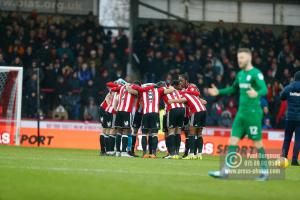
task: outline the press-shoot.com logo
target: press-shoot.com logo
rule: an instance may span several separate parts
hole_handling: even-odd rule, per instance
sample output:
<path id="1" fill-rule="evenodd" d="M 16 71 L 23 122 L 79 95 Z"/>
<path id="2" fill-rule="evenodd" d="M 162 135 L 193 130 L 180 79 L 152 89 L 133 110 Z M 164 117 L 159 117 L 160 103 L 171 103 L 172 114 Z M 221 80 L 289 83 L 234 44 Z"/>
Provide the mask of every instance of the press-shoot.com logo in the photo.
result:
<path id="1" fill-rule="evenodd" d="M 240 154 L 236 152 L 231 152 L 227 154 L 225 158 L 225 163 L 227 167 L 232 168 L 238 168 L 242 163 L 242 158 L 241 154 Z"/>

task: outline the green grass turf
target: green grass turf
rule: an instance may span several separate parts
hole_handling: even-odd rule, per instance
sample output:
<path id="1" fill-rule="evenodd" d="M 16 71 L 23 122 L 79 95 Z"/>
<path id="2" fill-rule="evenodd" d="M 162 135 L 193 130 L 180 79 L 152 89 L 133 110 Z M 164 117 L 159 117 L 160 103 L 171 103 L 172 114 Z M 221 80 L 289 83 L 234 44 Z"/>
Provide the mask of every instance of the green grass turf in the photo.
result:
<path id="1" fill-rule="evenodd" d="M 141 199 L 145 200 L 164 199 L 185 199 L 189 200 L 196 199 L 228 199 L 232 200 L 241 199 L 249 199 L 253 200 L 264 199 L 280 199 L 284 200 L 291 199 L 298 199 L 300 195 L 300 167 L 291 167 L 287 168 L 285 180 L 274 180 L 263 182 L 259 182 L 251 180 L 218 180 L 208 177 L 207 172 L 212 169 L 218 169 L 218 157 L 205 156 L 203 160 L 176 160 L 129 158 L 103 157 L 99 157 L 97 151 L 87 150 L 53 149 L 0 146 L 0 200 L 14 199 L 19 200 L 26 199 L 30 200 L 37 199 L 41 200 L 54 199 L 70 199 L 74 200 L 79 199 Z"/>

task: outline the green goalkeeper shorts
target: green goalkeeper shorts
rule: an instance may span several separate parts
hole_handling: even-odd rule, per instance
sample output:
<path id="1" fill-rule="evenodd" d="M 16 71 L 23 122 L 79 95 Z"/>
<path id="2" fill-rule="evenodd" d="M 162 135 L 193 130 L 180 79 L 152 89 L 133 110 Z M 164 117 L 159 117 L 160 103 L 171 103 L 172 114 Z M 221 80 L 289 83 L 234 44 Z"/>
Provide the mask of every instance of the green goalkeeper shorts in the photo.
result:
<path id="1" fill-rule="evenodd" d="M 261 108 L 256 108 L 258 109 L 243 110 L 239 110 L 236 115 L 233 123 L 232 128 L 231 136 L 237 137 L 241 139 L 246 135 L 247 135 L 249 139 L 256 141 L 258 141 L 262 139 L 262 124 L 263 112 Z"/>

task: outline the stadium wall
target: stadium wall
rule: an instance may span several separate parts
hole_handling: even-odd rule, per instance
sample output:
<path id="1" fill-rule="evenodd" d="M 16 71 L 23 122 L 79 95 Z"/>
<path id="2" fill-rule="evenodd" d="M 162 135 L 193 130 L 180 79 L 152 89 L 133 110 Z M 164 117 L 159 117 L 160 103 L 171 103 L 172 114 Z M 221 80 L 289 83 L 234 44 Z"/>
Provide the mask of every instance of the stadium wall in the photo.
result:
<path id="1" fill-rule="evenodd" d="M 101 132 L 101 125 L 98 123 L 89 123 L 74 121 L 60 122 L 62 121 L 42 121 L 40 127 L 41 142 L 39 146 L 50 148 L 66 148 L 89 149 L 99 149 L 99 135 Z M 215 127 L 206 127 L 203 132 L 204 142 L 203 153 L 210 155 L 217 155 L 226 151 L 231 129 Z M 21 124 L 20 137 L 20 146 L 37 147 L 37 125 L 36 121 L 30 120 L 23 120 Z M 284 130 L 263 130 L 263 141 L 267 149 L 273 149 L 280 150 L 284 136 Z M 0 127 L 0 145 L 14 145 L 13 135 L 9 133 L 1 131 L 6 127 Z M 163 132 L 159 132 L 159 142 L 158 147 L 161 152 L 166 151 L 164 136 Z M 246 139 L 240 143 L 240 147 L 244 150 L 254 149 L 252 142 Z M 136 148 L 141 151 L 141 137 L 139 137 Z M 183 142 L 181 144 L 181 151 L 185 150 Z M 185 139 L 184 133 L 182 134 L 182 142 Z"/>
<path id="2" fill-rule="evenodd" d="M 300 6 L 298 1 L 292 1 L 284 0 L 286 1 L 251 0 L 229 0 L 225 1 L 221 0 L 207 0 L 203 1 L 197 0 L 190 0 L 186 2 L 179 0 L 174 0 L 170 1 L 166 0 L 142 0 L 140 1 L 167 12 L 173 13 L 180 17 L 185 18 L 191 21 L 204 21 L 215 22 L 221 20 L 229 22 L 237 23 L 260 24 L 287 25 L 292 25 L 299 26 L 299 20 L 300 16 L 298 11 Z M 139 18 L 167 19 L 174 20 L 173 18 L 149 8 L 139 5 Z"/>
<path id="3" fill-rule="evenodd" d="M 32 12 L 30 11 L 35 10 L 41 13 L 71 15 L 85 15 L 89 13 L 89 12 L 93 12 L 94 15 L 98 14 L 98 0 L 84 0 L 86 1 L 78 0 L 24 0 L 1 0 L 0 3 L 1 11 L 11 11 Z"/>

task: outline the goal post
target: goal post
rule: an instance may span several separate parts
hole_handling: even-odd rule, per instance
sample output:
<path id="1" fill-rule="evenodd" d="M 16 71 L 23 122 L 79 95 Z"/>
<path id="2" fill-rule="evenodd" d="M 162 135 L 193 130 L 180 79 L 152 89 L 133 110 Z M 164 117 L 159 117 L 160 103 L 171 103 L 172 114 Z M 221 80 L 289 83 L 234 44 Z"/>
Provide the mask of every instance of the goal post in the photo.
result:
<path id="1" fill-rule="evenodd" d="M 23 67 L 0 66 L 0 137 L 0 144 L 11 144 L 20 145 L 20 135 L 21 117 L 22 95 L 23 70 Z"/>

